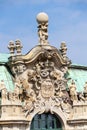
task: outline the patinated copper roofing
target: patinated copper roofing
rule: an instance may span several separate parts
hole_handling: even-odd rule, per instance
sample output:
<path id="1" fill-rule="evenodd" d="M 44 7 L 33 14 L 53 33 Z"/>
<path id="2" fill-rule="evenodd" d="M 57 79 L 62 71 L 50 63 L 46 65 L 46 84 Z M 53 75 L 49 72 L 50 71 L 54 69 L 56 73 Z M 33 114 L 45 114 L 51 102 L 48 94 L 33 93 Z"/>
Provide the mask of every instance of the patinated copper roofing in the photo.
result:
<path id="1" fill-rule="evenodd" d="M 3 64 L 7 62 L 8 62 L 8 58 L 10 55 L 11 54 L 0 53 L 0 63 Z"/>
<path id="2" fill-rule="evenodd" d="M 87 66 L 80 65 L 74 64 L 72 64 L 68 70 L 68 75 L 67 76 L 68 80 L 68 84 L 72 81 L 70 80 L 74 80 L 77 87 L 77 92 L 83 92 L 84 87 L 85 83 L 87 80 Z"/>
<path id="3" fill-rule="evenodd" d="M 3 80 L 6 87 L 8 91 L 13 91 L 14 87 L 14 85 L 12 79 L 11 72 L 10 74 L 9 69 L 6 64 L 8 61 L 8 57 L 11 55 L 7 54 L 0 54 L 0 81 L 2 81 Z"/>
<path id="4" fill-rule="evenodd" d="M 78 93 L 79 92 L 82 92 L 83 90 L 84 85 L 87 80 L 87 66 L 77 65 L 78 64 L 73 64 L 69 67 L 68 72 L 68 73 L 66 77 L 68 80 L 68 86 L 71 82 L 71 80 L 74 80 L 76 84 L 77 88 Z M 12 79 L 12 77 L 8 67 L 6 64 L 8 61 L 8 59 L 10 55 L 8 54 L 0 54 L 0 81 L 3 80 L 4 80 L 6 86 L 8 90 L 13 90 L 14 86 Z"/>

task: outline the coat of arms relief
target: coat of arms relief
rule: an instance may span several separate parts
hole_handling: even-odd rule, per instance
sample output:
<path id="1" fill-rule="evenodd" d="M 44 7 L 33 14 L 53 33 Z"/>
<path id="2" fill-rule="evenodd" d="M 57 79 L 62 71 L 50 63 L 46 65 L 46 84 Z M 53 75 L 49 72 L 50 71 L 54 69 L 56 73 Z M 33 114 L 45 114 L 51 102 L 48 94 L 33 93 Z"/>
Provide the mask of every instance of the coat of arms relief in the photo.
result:
<path id="1" fill-rule="evenodd" d="M 26 117 L 33 112 L 38 110 L 39 115 L 40 114 L 45 112 L 49 112 L 53 113 L 54 109 L 60 109 L 66 113 L 69 113 L 71 105 L 70 106 L 70 101 L 68 93 L 66 90 L 67 84 L 67 80 L 65 79 L 65 75 L 67 72 L 68 65 L 70 64 L 69 59 L 68 61 L 66 56 L 66 60 L 60 55 L 61 51 L 60 52 L 55 48 L 49 45 L 45 46 L 40 45 L 30 51 L 27 55 L 23 56 L 23 55 L 12 56 L 9 63 L 11 67 L 11 70 L 14 76 L 14 80 L 15 86 L 14 91 L 12 94 L 10 91 L 9 95 L 9 99 L 17 101 L 18 100 L 22 103 L 23 111 L 24 112 Z M 32 51 L 32 54 L 34 55 L 31 55 L 31 53 Z M 34 50 L 35 53 L 33 53 Z M 65 108 L 64 106 L 65 104 Z"/>

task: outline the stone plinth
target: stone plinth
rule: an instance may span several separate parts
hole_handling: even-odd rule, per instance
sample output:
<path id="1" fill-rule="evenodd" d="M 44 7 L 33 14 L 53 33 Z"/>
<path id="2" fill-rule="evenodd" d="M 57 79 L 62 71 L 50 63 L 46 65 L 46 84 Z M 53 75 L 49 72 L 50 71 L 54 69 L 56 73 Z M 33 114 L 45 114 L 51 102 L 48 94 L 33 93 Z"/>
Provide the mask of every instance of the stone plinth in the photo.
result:
<path id="1" fill-rule="evenodd" d="M 80 130 L 84 130 L 82 129 L 86 130 L 87 128 L 87 124 L 86 126 L 87 122 L 87 102 L 74 102 L 73 106 L 73 110 L 72 111 L 71 116 L 67 121 L 68 124 L 73 127 L 72 130 L 76 129 Z"/>

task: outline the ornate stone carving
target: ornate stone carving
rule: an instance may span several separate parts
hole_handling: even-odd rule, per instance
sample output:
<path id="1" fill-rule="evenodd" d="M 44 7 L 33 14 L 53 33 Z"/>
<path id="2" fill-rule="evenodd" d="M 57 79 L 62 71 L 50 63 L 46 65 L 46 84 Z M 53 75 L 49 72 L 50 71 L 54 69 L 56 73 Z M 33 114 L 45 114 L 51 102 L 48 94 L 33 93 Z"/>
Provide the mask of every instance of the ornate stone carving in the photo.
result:
<path id="1" fill-rule="evenodd" d="M 8 99 L 8 92 L 6 88 L 5 84 L 3 80 L 1 80 L 0 85 L 1 96 L 2 100 L 1 99 L 1 104 L 5 104 Z"/>
<path id="2" fill-rule="evenodd" d="M 70 113 L 72 108 L 67 98 L 64 98 L 63 102 L 61 103 L 61 107 L 63 111 L 69 114 Z"/>
<path id="3" fill-rule="evenodd" d="M 15 48 L 14 41 L 11 40 L 9 43 L 8 48 L 10 51 L 11 56 L 13 56 L 15 52 Z"/>
<path id="4" fill-rule="evenodd" d="M 15 41 L 15 48 L 17 52 L 17 55 L 21 55 L 22 46 L 20 40 L 19 39 Z"/>
<path id="5" fill-rule="evenodd" d="M 25 99 L 23 109 L 24 113 L 25 111 L 25 116 L 28 116 L 26 115 L 31 114 L 29 113 L 33 111 L 35 107 L 34 102 L 36 101 L 36 97 L 35 93 L 31 88 L 30 92 L 27 93 L 28 92 L 24 92 L 26 93 L 25 95 Z M 24 97 L 23 96 L 23 98 L 24 98 Z"/>
<path id="6" fill-rule="evenodd" d="M 37 15 L 37 21 L 39 25 L 38 24 L 38 29 L 39 43 L 42 45 L 47 45 L 48 43 L 47 38 L 48 40 L 48 15 L 44 13 L 41 13 Z"/>
<path id="7" fill-rule="evenodd" d="M 14 92 L 13 93 L 14 101 L 17 100 L 15 101 L 19 100 L 20 91 L 21 87 L 22 87 L 20 83 L 16 82 L 15 85 Z"/>
<path id="8" fill-rule="evenodd" d="M 66 106 L 66 104 L 64 98 L 69 98 L 66 94 L 66 86 L 67 82 L 64 77 L 64 73 L 62 71 L 62 67 L 59 69 L 57 69 L 54 62 L 53 63 L 50 59 L 40 60 L 33 65 L 35 66 L 32 66 L 32 69 L 27 68 L 23 73 L 17 76 L 17 80 L 15 81 L 19 80 L 19 84 L 15 83 L 15 84 L 17 88 L 18 89 L 20 85 L 21 87 L 21 92 L 20 94 L 19 90 L 17 91 L 20 96 L 20 100 L 24 103 L 23 110 L 24 111 L 26 116 L 31 113 L 36 109 L 38 109 L 40 113 L 49 111 L 53 113 L 53 108 L 55 108 L 55 109 L 60 107 L 62 110 L 63 102 L 64 102 Z M 66 112 L 69 110 L 65 111 L 64 109 L 64 112 Z"/>
<path id="9" fill-rule="evenodd" d="M 82 92 L 80 92 L 78 96 L 78 98 L 81 102 L 84 101 L 85 103 L 86 100 Z"/>
<path id="10" fill-rule="evenodd" d="M 84 89 L 83 93 L 86 100 L 87 100 L 87 82 L 85 82 Z"/>
<path id="11" fill-rule="evenodd" d="M 65 61 L 67 57 L 66 54 L 67 50 L 66 43 L 63 41 L 61 44 L 60 50 L 62 55 L 64 59 Z"/>
<path id="12" fill-rule="evenodd" d="M 51 79 L 46 79 L 46 80 L 42 82 L 41 87 L 41 96 L 44 98 L 49 98 L 54 96 L 54 87 L 51 81 L 49 80 Z"/>
<path id="13" fill-rule="evenodd" d="M 10 51 L 11 56 L 14 56 L 15 50 L 17 51 L 17 55 L 21 55 L 22 46 L 20 40 L 19 39 L 15 41 L 15 43 L 14 45 L 14 41 L 11 40 L 9 43 L 8 48 Z"/>
<path id="14" fill-rule="evenodd" d="M 73 79 L 69 87 L 71 100 L 74 102 L 74 101 L 78 101 L 77 95 L 75 81 L 74 83 Z"/>
<path id="15" fill-rule="evenodd" d="M 63 54 L 62 56 L 59 50 L 58 50 L 54 47 L 47 45 L 47 39 L 45 38 L 42 39 L 40 35 L 40 43 L 41 45 L 45 45 L 47 46 L 42 46 L 38 45 L 37 47 L 32 49 L 28 54 L 24 56 L 22 55 L 17 55 L 14 57 L 10 57 L 9 59 L 9 63 L 11 67 L 11 70 L 14 76 L 15 81 L 14 79 L 15 85 L 14 92 L 10 93 L 9 94 L 9 100 L 13 102 L 14 102 L 14 100 L 18 102 L 20 100 L 23 105 L 23 113 L 24 111 L 26 118 L 29 114 L 30 115 L 37 110 L 41 113 L 50 111 L 52 114 L 54 109 L 60 109 L 63 111 L 61 112 L 69 113 L 69 110 L 68 112 L 69 107 L 66 107 L 66 109 L 63 109 L 63 105 L 67 106 L 67 104 L 70 105 L 68 92 L 66 90 L 67 80 L 65 79 L 65 75 L 67 71 L 68 65 L 70 64 L 69 59 L 68 61 L 66 57 L 66 61 L 63 56 Z M 40 27 L 48 23 L 48 18 L 45 22 L 39 21 L 38 22 L 40 25 Z M 67 99 L 66 101 L 64 100 Z"/>
<path id="16" fill-rule="evenodd" d="M 20 100 L 20 94 L 21 88 L 21 84 L 20 84 L 17 82 L 15 82 L 14 91 L 8 91 L 5 84 L 3 80 L 0 82 L 1 99 L 1 104 L 4 105 L 12 104 L 17 103 L 15 104 L 19 103 L 17 104 L 21 103 Z"/>

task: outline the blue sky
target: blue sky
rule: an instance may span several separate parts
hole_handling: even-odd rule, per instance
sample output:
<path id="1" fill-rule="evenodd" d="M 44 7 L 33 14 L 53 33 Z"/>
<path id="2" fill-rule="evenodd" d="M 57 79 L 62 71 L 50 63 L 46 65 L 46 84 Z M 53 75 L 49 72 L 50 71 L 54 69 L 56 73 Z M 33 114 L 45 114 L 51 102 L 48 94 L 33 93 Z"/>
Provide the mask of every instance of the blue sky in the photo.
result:
<path id="1" fill-rule="evenodd" d="M 49 39 L 50 44 L 58 48 L 60 47 L 60 42 L 65 41 L 67 45 L 68 51 L 68 56 L 72 61 L 74 63 L 78 64 L 87 65 L 87 59 L 86 61 L 87 51 L 87 0 L 0 0 L 0 53 L 9 53 L 7 46 L 10 40 L 16 41 L 14 40 L 19 39 L 22 41 L 23 49 L 22 51 L 24 55 L 36 45 L 38 45 L 37 25 L 36 18 L 37 14 L 40 12 L 45 12 L 48 14 L 49 18 L 49 25 L 48 30 L 49 36 L 48 41 Z"/>

